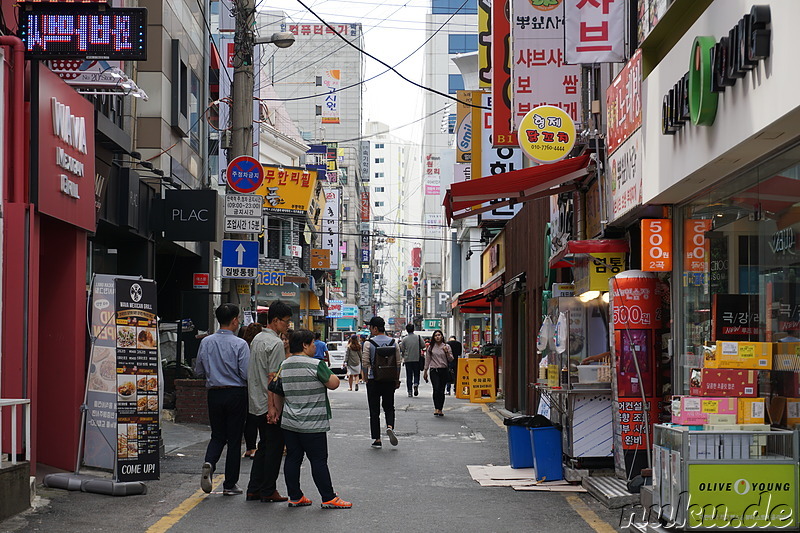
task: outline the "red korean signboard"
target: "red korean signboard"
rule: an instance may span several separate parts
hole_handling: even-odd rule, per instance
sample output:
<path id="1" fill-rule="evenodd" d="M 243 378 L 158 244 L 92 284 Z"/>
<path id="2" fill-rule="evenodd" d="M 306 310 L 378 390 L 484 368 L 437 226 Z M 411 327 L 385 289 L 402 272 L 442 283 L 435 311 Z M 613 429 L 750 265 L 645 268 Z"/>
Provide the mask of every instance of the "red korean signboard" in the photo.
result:
<path id="1" fill-rule="evenodd" d="M 94 231 L 96 227 L 95 212 L 95 177 L 94 106 L 42 64 L 33 64 L 34 74 L 40 82 L 32 84 L 35 92 L 38 86 L 37 104 L 32 117 L 33 130 L 38 137 L 38 143 L 31 144 L 31 173 L 37 184 L 35 188 L 36 194 L 32 199 L 40 212 L 90 231 Z"/>
<path id="2" fill-rule="evenodd" d="M 646 423 L 649 424 L 649 433 L 652 445 L 652 438 L 653 432 L 652 428 L 657 411 L 656 408 L 658 402 L 654 399 L 648 399 L 647 405 L 639 398 L 620 398 L 618 401 L 618 410 L 617 414 L 619 422 L 618 426 L 618 430 L 621 435 L 621 442 L 623 450 L 645 450 L 648 448 Z M 645 415 L 645 404 L 647 407 L 647 412 Z"/>
<path id="3" fill-rule="evenodd" d="M 613 152 L 642 125 L 642 97 L 641 90 L 642 76 L 641 49 L 637 51 L 608 88 L 606 96 L 607 104 L 607 122 L 608 134 L 606 140 L 609 154 Z"/>
<path id="4" fill-rule="evenodd" d="M 642 219 L 641 224 L 642 270 L 648 272 L 672 272 L 672 220 L 668 219 Z"/>
<path id="5" fill-rule="evenodd" d="M 492 4 L 491 20 L 492 26 L 492 45 L 491 49 L 493 69 L 492 94 L 492 146 L 518 146 L 517 135 L 511 119 L 511 77 L 510 58 L 511 54 L 509 13 L 510 5 L 510 0 L 495 0 Z"/>
<path id="6" fill-rule="evenodd" d="M 370 218 L 370 193 L 367 191 L 361 193 L 360 198 L 360 216 L 361 222 L 369 222 Z"/>

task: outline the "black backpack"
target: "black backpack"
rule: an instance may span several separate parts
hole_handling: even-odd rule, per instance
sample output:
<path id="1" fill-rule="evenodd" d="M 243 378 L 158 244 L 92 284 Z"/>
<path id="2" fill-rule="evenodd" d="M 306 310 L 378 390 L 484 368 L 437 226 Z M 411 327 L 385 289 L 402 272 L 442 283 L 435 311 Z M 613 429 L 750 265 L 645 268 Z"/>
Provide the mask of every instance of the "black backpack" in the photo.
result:
<path id="1" fill-rule="evenodd" d="M 369 338 L 369 342 L 374 346 L 374 354 L 372 362 L 373 380 L 380 382 L 397 382 L 399 379 L 399 368 L 397 364 L 397 352 L 394 339 L 388 344 L 380 346 L 373 340 Z"/>

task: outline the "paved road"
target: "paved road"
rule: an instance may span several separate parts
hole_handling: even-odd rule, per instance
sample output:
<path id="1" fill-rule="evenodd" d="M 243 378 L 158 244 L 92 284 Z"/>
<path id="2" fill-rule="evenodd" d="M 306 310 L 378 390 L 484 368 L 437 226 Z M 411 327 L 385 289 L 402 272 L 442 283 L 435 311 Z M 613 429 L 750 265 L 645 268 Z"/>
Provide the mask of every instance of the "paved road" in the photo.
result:
<path id="1" fill-rule="evenodd" d="M 404 385 L 397 394 L 399 447 L 391 447 L 385 437 L 383 450 L 371 449 L 365 391 L 349 392 L 346 385 L 331 394 L 334 418 L 329 436 L 330 465 L 336 491 L 355 506 L 349 510 L 323 510 L 318 507 L 319 497 L 305 463 L 301 480 L 305 493 L 316 503 L 310 507 L 290 509 L 284 504 L 247 503 L 243 496 L 231 497 L 199 494 L 199 472 L 209 430 L 205 427 L 168 424 L 165 428 L 166 457 L 162 464 L 162 480 L 148 483 L 147 495 L 121 498 L 41 488 L 40 495 L 49 501 L 48 505 L 0 524 L 0 531 L 87 532 L 96 531 L 154 532 L 241 531 L 263 530 L 344 532 L 361 531 L 422 532 L 439 531 L 522 532 L 533 531 L 582 533 L 615 531 L 619 513 L 605 508 L 589 496 L 559 493 L 517 492 L 512 489 L 481 487 L 471 479 L 465 465 L 508 464 L 506 432 L 481 406 L 447 396 L 444 418 L 434 417 L 429 385 L 421 387 L 419 398 L 407 398 Z M 244 458 L 241 485 L 246 485 L 251 461 Z M 586 516 L 600 519 L 591 526 L 576 510 Z M 287 493 L 281 476 L 278 490 Z"/>

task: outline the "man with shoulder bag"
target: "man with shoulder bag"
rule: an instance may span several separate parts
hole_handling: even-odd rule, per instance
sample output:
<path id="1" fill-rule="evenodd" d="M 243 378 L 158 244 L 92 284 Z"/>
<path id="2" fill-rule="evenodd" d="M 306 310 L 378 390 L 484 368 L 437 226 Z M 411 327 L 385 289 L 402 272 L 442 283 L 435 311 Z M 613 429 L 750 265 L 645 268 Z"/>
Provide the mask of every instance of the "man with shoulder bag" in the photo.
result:
<path id="1" fill-rule="evenodd" d="M 362 367 L 367 378 L 367 395 L 370 414 L 370 424 L 371 436 L 374 440 L 372 444 L 373 448 L 382 448 L 380 425 L 380 409 L 382 403 L 387 425 L 387 434 L 393 447 L 397 445 L 398 441 L 394 432 L 395 420 L 394 393 L 400 386 L 400 374 L 401 358 L 400 349 L 395 340 L 385 334 L 385 323 L 383 318 L 375 316 L 368 323 L 372 337 L 364 343 L 362 351 Z"/>
<path id="2" fill-rule="evenodd" d="M 401 343 L 401 351 L 403 358 L 403 363 L 406 369 L 408 397 L 418 396 L 418 390 L 420 377 L 421 363 L 421 355 L 424 350 L 424 343 L 421 337 L 414 333 L 415 329 L 413 324 L 409 324 L 405 327 L 408 333 Z"/>

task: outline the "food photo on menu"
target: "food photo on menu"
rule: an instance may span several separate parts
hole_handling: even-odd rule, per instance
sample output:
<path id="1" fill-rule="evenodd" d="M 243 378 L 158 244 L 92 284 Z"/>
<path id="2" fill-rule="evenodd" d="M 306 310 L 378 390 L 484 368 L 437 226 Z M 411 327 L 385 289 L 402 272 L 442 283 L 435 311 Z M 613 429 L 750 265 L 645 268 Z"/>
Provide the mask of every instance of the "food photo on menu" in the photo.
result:
<path id="1" fill-rule="evenodd" d="M 146 397 L 148 398 L 147 400 L 148 410 L 153 412 L 157 412 L 158 410 L 159 403 L 158 398 L 158 396 L 153 395 Z"/>
<path id="2" fill-rule="evenodd" d="M 147 328 L 139 327 L 137 335 L 137 348 L 148 349 L 152 349 L 156 347 L 156 332 L 155 328 Z"/>
<path id="3" fill-rule="evenodd" d="M 117 376 L 118 381 L 117 388 L 118 395 L 121 401 L 133 401 L 136 389 L 135 380 L 135 376 L 122 374 Z"/>
<path id="4" fill-rule="evenodd" d="M 138 393 L 142 393 L 147 391 L 147 377 L 149 376 L 144 375 L 140 375 L 138 376 L 137 377 L 137 391 Z"/>
<path id="5" fill-rule="evenodd" d="M 117 454 L 118 458 L 128 458 L 128 424 L 118 424 L 118 433 Z"/>
<path id="6" fill-rule="evenodd" d="M 117 346 L 120 348 L 135 348 L 137 344 L 137 335 L 135 327 L 125 326 L 117 326 Z"/>
<path id="7" fill-rule="evenodd" d="M 147 383 L 147 390 L 150 392 L 157 392 L 158 390 L 158 379 L 156 376 L 152 376 L 148 378 Z"/>
<path id="8" fill-rule="evenodd" d="M 141 412 L 143 411 L 147 411 L 148 409 L 148 397 L 145 395 L 139 395 L 137 399 L 137 411 Z"/>

